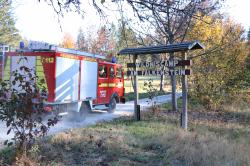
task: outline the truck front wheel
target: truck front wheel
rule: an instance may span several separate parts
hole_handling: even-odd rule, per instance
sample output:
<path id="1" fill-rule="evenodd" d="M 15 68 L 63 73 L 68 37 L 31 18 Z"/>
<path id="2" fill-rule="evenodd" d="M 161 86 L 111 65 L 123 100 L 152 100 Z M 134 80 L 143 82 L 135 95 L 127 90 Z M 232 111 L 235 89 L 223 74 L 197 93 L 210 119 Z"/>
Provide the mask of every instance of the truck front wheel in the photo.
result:
<path id="1" fill-rule="evenodd" d="M 115 112 L 116 106 L 116 99 L 114 98 L 113 97 L 110 101 L 108 109 L 108 112 L 111 113 Z"/>

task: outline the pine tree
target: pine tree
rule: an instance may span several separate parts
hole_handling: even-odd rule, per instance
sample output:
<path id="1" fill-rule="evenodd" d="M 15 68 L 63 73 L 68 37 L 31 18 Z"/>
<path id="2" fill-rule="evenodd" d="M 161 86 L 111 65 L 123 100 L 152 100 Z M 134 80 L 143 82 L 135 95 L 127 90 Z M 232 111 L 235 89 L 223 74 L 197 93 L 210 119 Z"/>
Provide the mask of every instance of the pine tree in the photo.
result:
<path id="1" fill-rule="evenodd" d="M 1 0 L 0 1 L 0 44 L 16 45 L 17 45 L 18 41 L 20 41 L 21 38 L 18 31 L 15 26 L 15 22 L 12 11 L 11 1 Z"/>
<path id="2" fill-rule="evenodd" d="M 76 45 L 78 50 L 85 51 L 89 51 L 88 42 L 86 40 L 85 34 L 84 33 L 82 29 L 83 28 L 80 28 L 77 36 L 77 41 Z"/>

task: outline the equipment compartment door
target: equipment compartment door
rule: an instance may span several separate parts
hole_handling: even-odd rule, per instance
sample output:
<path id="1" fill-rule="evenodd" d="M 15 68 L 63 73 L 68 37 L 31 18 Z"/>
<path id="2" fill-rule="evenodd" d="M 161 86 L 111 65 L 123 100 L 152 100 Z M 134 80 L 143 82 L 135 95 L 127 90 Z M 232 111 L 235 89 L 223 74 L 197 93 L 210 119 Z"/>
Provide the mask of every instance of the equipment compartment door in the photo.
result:
<path id="1" fill-rule="evenodd" d="M 70 102 L 74 101 L 78 101 L 79 85 L 79 72 L 80 60 L 73 59 L 60 57 L 57 57 L 56 60 L 56 82 L 55 97 L 55 101 L 58 102 L 66 102 L 66 101 Z"/>
<path id="2" fill-rule="evenodd" d="M 81 63 L 81 79 L 80 77 L 81 82 L 80 87 L 80 98 L 81 100 L 92 99 L 96 99 L 97 89 L 97 74 L 98 66 L 97 62 L 94 62 L 82 60 Z"/>

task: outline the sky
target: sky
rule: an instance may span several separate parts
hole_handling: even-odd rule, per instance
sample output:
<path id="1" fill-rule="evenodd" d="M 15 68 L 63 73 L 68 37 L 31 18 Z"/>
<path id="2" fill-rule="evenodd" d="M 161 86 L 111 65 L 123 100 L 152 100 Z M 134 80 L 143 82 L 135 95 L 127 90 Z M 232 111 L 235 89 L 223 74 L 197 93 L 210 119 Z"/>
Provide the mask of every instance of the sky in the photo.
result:
<path id="1" fill-rule="evenodd" d="M 89 5 L 84 6 L 83 9 L 86 12 L 83 17 L 76 13 L 70 12 L 65 14 L 63 18 L 61 17 L 58 22 L 58 15 L 54 11 L 51 6 L 50 6 L 43 0 L 39 3 L 38 0 L 16 0 L 14 3 L 14 8 L 13 12 L 16 19 L 16 27 L 20 32 L 22 36 L 29 40 L 40 41 L 47 42 L 53 44 L 59 44 L 61 41 L 65 33 L 69 33 L 76 39 L 80 26 L 85 32 L 88 31 L 95 33 L 103 24 L 107 23 L 106 20 L 102 20 L 99 16 L 95 9 Z M 113 18 L 113 20 L 118 20 L 113 16 L 108 16 Z"/>
<path id="2" fill-rule="evenodd" d="M 242 24 L 244 27 L 244 28 L 248 30 L 250 27 L 250 0 L 227 0 L 225 7 L 225 12 L 229 14 L 234 20 L 235 21 Z"/>
<path id="3" fill-rule="evenodd" d="M 75 40 L 80 27 L 86 32 L 88 31 L 94 34 L 98 28 L 107 22 L 100 18 L 95 10 L 89 5 L 83 6 L 84 11 L 86 11 L 83 18 L 79 15 L 75 13 L 66 13 L 63 18 L 60 18 L 60 22 L 58 22 L 58 16 L 48 4 L 42 0 L 39 4 L 38 0 L 17 0 L 14 3 L 14 8 L 13 12 L 16 19 L 16 27 L 20 32 L 22 36 L 29 40 L 41 41 L 46 42 L 53 44 L 59 44 L 63 37 L 64 33 L 70 33 Z M 222 11 L 228 14 L 237 22 L 243 25 L 246 30 L 250 27 L 250 0 L 227 0 L 227 1 Z M 111 13 L 108 20 L 117 20 L 118 18 Z"/>

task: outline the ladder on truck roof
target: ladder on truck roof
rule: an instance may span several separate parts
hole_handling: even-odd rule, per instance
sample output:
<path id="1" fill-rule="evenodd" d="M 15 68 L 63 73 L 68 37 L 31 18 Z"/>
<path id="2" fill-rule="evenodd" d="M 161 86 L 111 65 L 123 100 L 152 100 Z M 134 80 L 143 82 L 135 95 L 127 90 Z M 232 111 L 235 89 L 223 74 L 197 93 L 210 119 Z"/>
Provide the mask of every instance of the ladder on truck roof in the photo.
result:
<path id="1" fill-rule="evenodd" d="M 105 56 L 97 54 L 95 54 L 87 52 L 77 50 L 64 48 L 56 46 L 57 45 L 50 44 L 45 42 L 31 41 L 28 46 L 28 50 L 19 50 L 22 51 L 32 51 L 36 52 L 41 51 L 57 51 L 59 52 L 72 54 L 76 55 L 85 56 L 93 58 L 106 59 Z"/>

